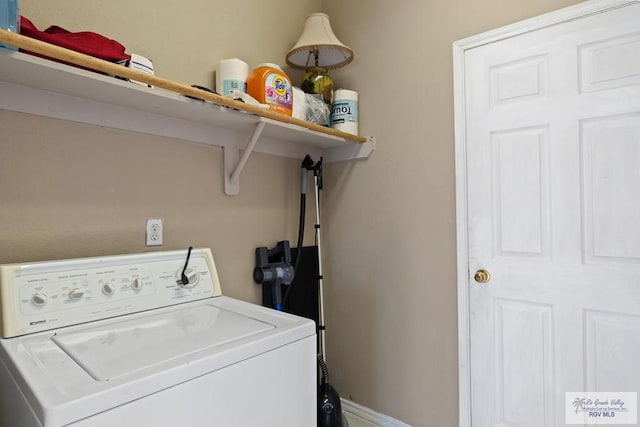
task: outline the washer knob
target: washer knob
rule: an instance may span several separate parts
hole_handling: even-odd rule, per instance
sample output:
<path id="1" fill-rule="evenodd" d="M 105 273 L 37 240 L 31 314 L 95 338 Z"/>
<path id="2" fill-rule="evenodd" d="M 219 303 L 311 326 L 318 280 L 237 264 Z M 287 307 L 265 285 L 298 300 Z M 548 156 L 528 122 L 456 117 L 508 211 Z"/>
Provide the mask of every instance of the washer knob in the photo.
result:
<path id="1" fill-rule="evenodd" d="M 115 292 L 115 287 L 113 283 L 109 282 L 106 283 L 102 285 L 102 293 L 105 295 L 110 296 L 114 294 Z"/>
<path id="2" fill-rule="evenodd" d="M 82 299 L 84 295 L 84 291 L 82 289 L 78 288 L 75 288 L 71 290 L 68 295 L 70 299 L 74 301 Z"/>
<path id="3" fill-rule="evenodd" d="M 34 305 L 39 306 L 43 306 L 47 303 L 48 297 L 44 294 L 40 292 L 38 292 L 33 295 L 31 300 Z"/>
<path id="4" fill-rule="evenodd" d="M 182 278 L 182 269 L 178 270 L 176 274 L 176 282 L 178 286 L 193 287 L 198 283 L 199 279 L 199 275 L 197 271 L 193 269 L 189 268 L 185 271 L 185 275 L 188 281 L 188 284 L 183 283 Z"/>
<path id="5" fill-rule="evenodd" d="M 194 270 L 191 270 L 186 272 L 187 277 L 190 285 L 194 285 L 198 282 L 199 278 L 198 272 Z"/>
<path id="6" fill-rule="evenodd" d="M 134 278 L 131 284 L 131 288 L 135 291 L 140 291 L 143 287 L 144 284 L 143 283 L 142 279 L 138 278 Z"/>

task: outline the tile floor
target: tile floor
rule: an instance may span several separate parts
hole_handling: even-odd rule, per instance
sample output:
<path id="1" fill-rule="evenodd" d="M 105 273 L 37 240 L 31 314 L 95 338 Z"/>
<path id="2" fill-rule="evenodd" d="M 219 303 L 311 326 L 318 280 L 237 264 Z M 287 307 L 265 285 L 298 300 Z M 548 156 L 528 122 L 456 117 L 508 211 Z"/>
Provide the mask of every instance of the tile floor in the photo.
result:
<path id="1" fill-rule="evenodd" d="M 343 414 L 346 419 L 348 426 L 346 424 L 342 427 L 378 427 L 378 425 L 356 415 L 346 411 L 344 411 Z"/>

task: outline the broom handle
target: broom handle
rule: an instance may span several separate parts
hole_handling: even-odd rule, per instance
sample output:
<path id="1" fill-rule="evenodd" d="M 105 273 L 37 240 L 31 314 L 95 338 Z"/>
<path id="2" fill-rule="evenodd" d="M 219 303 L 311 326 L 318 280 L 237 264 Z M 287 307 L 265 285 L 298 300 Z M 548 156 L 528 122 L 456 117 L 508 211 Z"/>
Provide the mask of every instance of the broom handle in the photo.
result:
<path id="1" fill-rule="evenodd" d="M 321 252 L 320 231 L 319 191 L 319 179 L 317 173 L 314 173 L 315 201 L 316 218 L 315 231 L 315 235 L 317 248 L 318 268 L 319 298 L 319 329 L 320 355 L 326 363 L 325 332 L 324 306 L 323 285 L 322 258 Z"/>

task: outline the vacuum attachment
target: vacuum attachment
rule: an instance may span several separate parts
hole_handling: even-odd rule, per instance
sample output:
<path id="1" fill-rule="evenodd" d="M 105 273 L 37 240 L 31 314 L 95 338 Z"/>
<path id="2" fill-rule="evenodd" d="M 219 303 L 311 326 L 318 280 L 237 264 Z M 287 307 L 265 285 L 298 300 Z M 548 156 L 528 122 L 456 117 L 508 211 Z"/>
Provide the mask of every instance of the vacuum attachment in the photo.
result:
<path id="1" fill-rule="evenodd" d="M 256 248 L 256 266 L 253 272 L 253 280 L 258 284 L 271 287 L 272 305 L 276 310 L 282 311 L 282 285 L 290 285 L 294 277 L 294 269 L 291 260 L 291 251 L 289 241 L 282 241 L 277 243 L 276 247 L 269 249 L 266 247 L 260 247 Z M 273 262 L 269 262 L 269 258 L 277 260 Z"/>

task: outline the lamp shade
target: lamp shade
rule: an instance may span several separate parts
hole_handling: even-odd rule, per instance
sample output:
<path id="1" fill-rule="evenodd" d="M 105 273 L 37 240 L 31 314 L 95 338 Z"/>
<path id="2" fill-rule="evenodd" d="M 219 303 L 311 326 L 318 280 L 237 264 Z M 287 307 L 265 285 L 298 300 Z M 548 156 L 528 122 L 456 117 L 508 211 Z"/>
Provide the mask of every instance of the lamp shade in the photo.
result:
<path id="1" fill-rule="evenodd" d="M 343 44 L 335 35 L 330 25 L 328 14 L 320 13 L 315 13 L 307 16 L 302 33 L 296 43 L 287 54 L 286 60 L 288 65 L 296 69 L 306 69 L 310 67 L 321 67 L 327 69 L 333 69 L 341 67 L 351 62 L 353 58 L 353 53 L 352 49 Z M 316 53 L 318 62 L 316 63 Z"/>

